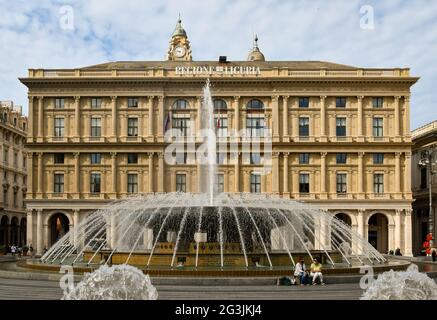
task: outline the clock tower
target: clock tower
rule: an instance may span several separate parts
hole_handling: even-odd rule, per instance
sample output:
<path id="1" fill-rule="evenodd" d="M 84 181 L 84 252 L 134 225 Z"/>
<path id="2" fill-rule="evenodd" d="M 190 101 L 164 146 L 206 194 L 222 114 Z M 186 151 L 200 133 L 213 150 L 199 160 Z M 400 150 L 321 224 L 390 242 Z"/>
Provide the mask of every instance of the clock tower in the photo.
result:
<path id="1" fill-rule="evenodd" d="M 180 17 L 179 18 L 177 24 L 170 41 L 170 46 L 167 55 L 167 61 L 192 61 L 192 57 L 191 53 L 190 44 L 185 30 L 183 29 Z"/>

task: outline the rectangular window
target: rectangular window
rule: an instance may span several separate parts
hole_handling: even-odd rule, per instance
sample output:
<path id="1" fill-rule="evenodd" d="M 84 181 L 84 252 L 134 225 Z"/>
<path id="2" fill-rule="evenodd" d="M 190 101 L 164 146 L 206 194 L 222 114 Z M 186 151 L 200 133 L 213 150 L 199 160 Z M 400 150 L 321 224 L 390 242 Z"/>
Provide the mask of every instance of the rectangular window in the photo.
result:
<path id="1" fill-rule="evenodd" d="M 216 158 L 216 163 L 219 165 L 223 165 L 225 163 L 226 155 L 228 154 L 224 153 L 217 153 Z"/>
<path id="2" fill-rule="evenodd" d="M 9 165 L 9 154 L 8 149 L 5 148 L 4 151 L 4 155 L 3 153 L 4 157 L 3 160 L 5 164 L 5 165 Z"/>
<path id="3" fill-rule="evenodd" d="M 91 163 L 92 164 L 100 164 L 101 162 L 101 154 L 99 153 L 93 153 L 90 155 Z"/>
<path id="4" fill-rule="evenodd" d="M 138 193 L 138 175 L 135 173 L 129 173 L 127 176 L 128 183 L 127 188 L 127 192 L 130 193 Z"/>
<path id="5" fill-rule="evenodd" d="M 137 108 L 138 106 L 138 98 L 128 98 L 128 107 L 131 108 Z"/>
<path id="6" fill-rule="evenodd" d="M 336 108 L 345 108 L 346 106 L 346 97 L 337 97 L 336 100 Z"/>
<path id="7" fill-rule="evenodd" d="M 376 164 L 383 164 L 384 162 L 384 154 L 382 153 L 374 153 L 373 156 L 373 163 Z"/>
<path id="8" fill-rule="evenodd" d="M 93 193 L 100 193 L 101 191 L 101 177 L 100 173 L 91 173 L 90 178 L 90 192 Z"/>
<path id="9" fill-rule="evenodd" d="M 134 117 L 136 118 L 128 118 L 128 136 L 131 137 L 137 137 L 138 135 L 138 118 Z"/>
<path id="10" fill-rule="evenodd" d="M 64 191 L 64 174 L 62 173 L 55 173 L 54 176 L 54 193 L 63 193 Z"/>
<path id="11" fill-rule="evenodd" d="M 217 174 L 216 185 L 216 192 L 221 193 L 225 192 L 224 191 L 224 174 Z"/>
<path id="12" fill-rule="evenodd" d="M 427 184 L 427 169 L 426 167 L 422 167 L 420 173 L 420 188 L 422 189 L 426 189 L 428 187 Z"/>
<path id="13" fill-rule="evenodd" d="M 101 108 L 102 104 L 102 99 L 100 98 L 92 98 L 91 101 L 91 108 L 96 109 L 97 109 Z"/>
<path id="14" fill-rule="evenodd" d="M 65 104 L 65 99 L 63 98 L 55 98 L 55 107 L 56 109 L 60 109 L 64 108 Z"/>
<path id="15" fill-rule="evenodd" d="M 308 153 L 302 153 L 300 154 L 299 155 L 299 164 L 309 164 L 309 162 L 310 154 Z"/>
<path id="16" fill-rule="evenodd" d="M 65 154 L 63 153 L 55 153 L 54 156 L 54 163 L 57 164 L 64 164 L 65 158 Z"/>
<path id="17" fill-rule="evenodd" d="M 251 152 L 250 155 L 250 164 L 255 165 L 260 165 L 261 163 L 261 157 L 260 153 L 256 152 Z"/>
<path id="18" fill-rule="evenodd" d="M 228 135 L 228 119 L 225 117 L 219 117 L 215 119 L 216 123 L 216 128 L 217 136 L 220 137 L 227 137 Z"/>
<path id="19" fill-rule="evenodd" d="M 383 180 L 384 178 L 384 174 L 380 173 L 376 173 L 378 174 L 374 174 L 374 193 L 378 193 L 379 194 L 384 193 L 384 184 Z"/>
<path id="20" fill-rule="evenodd" d="M 336 155 L 336 163 L 339 164 L 346 164 L 347 162 L 347 153 L 339 153 L 337 154 Z"/>
<path id="21" fill-rule="evenodd" d="M 27 163 L 26 158 L 24 155 L 22 159 L 23 163 L 23 168 L 26 169 L 27 167 Z"/>
<path id="22" fill-rule="evenodd" d="M 381 117 L 376 117 L 374 118 L 373 119 L 373 136 L 376 137 L 383 137 L 383 118 Z"/>
<path id="23" fill-rule="evenodd" d="M 383 106 L 383 97 L 374 97 L 373 100 L 373 108 L 382 108 Z"/>
<path id="24" fill-rule="evenodd" d="M 190 119 L 188 118 L 179 118 L 173 117 L 172 122 L 172 128 L 178 130 L 181 137 L 186 137 L 188 134 L 188 126 Z"/>
<path id="25" fill-rule="evenodd" d="M 310 191 L 309 178 L 309 174 L 307 173 L 302 173 L 300 174 L 299 175 L 299 192 L 302 193 L 309 193 Z"/>
<path id="26" fill-rule="evenodd" d="M 91 137 L 101 137 L 101 118 L 99 117 L 92 117 L 91 120 Z"/>
<path id="27" fill-rule="evenodd" d="M 336 136 L 339 137 L 345 137 L 346 135 L 346 118 L 344 117 L 337 117 L 336 120 Z"/>
<path id="28" fill-rule="evenodd" d="M 261 117 L 247 117 L 246 120 L 246 128 L 249 135 L 249 136 L 254 137 L 259 137 L 263 135 L 264 133 L 265 123 L 265 119 Z"/>
<path id="29" fill-rule="evenodd" d="M 307 117 L 300 117 L 299 120 L 299 136 L 302 137 L 308 137 L 309 135 L 309 118 Z"/>
<path id="30" fill-rule="evenodd" d="M 261 191 L 261 175 L 259 174 L 251 174 L 250 179 L 250 183 L 251 193 L 260 193 Z"/>
<path id="31" fill-rule="evenodd" d="M 138 154 L 136 153 L 129 153 L 127 156 L 127 160 L 128 164 L 137 164 L 138 162 Z"/>
<path id="32" fill-rule="evenodd" d="M 336 177 L 336 187 L 337 193 L 346 193 L 347 191 L 347 174 L 345 173 L 338 173 Z"/>
<path id="33" fill-rule="evenodd" d="M 176 192 L 186 192 L 186 174 L 176 174 Z"/>
<path id="34" fill-rule="evenodd" d="M 55 118 L 54 136 L 57 137 L 63 137 L 64 135 L 64 118 L 58 117 Z"/>
<path id="35" fill-rule="evenodd" d="M 308 108 L 309 106 L 309 98 L 307 97 L 300 97 L 299 100 L 299 108 Z"/>
<path id="36" fill-rule="evenodd" d="M 17 169 L 18 165 L 18 153 L 16 152 L 14 152 L 14 165 Z"/>

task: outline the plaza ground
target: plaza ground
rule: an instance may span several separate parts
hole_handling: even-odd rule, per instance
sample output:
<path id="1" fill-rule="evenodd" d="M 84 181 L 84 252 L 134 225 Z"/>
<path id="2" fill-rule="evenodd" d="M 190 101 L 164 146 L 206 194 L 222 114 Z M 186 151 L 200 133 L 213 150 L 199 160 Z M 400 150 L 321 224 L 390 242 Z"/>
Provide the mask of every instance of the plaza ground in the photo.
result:
<path id="1" fill-rule="evenodd" d="M 349 279 L 345 276 L 342 280 L 341 277 L 327 277 L 327 286 L 277 286 L 273 284 L 273 280 L 265 279 L 242 280 L 231 282 L 225 285 L 217 285 L 213 283 L 197 284 L 187 279 L 152 279 L 159 293 L 159 299 L 188 300 L 219 300 L 223 299 L 230 300 L 307 300 L 358 300 L 363 292 L 357 280 Z M 62 296 L 62 291 L 59 284 L 60 275 L 46 272 L 36 272 L 23 269 L 16 266 L 16 261 L 9 256 L 2 256 L 0 260 L 0 300 L 13 300 L 17 299 L 32 300 L 59 300 Z M 415 260 L 421 271 L 426 271 L 437 282 L 437 263 L 429 262 L 425 263 Z M 339 283 L 343 280 L 349 283 Z"/>

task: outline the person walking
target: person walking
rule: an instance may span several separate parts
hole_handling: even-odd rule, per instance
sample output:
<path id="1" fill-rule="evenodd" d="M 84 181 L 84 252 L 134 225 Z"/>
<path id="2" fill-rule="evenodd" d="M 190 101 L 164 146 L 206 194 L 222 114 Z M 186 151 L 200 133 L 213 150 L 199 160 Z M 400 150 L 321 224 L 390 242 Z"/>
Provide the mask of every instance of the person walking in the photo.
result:
<path id="1" fill-rule="evenodd" d="M 13 245 L 11 247 L 11 252 L 12 256 L 15 256 L 16 251 L 16 247 L 17 246 Z"/>
<path id="2" fill-rule="evenodd" d="M 324 281 L 323 283 L 322 265 L 318 260 L 317 258 L 314 258 L 313 262 L 310 267 L 310 274 L 312 278 L 312 284 L 315 285 L 318 278 L 320 281 L 321 285 L 325 285 Z"/>
<path id="3" fill-rule="evenodd" d="M 30 245 L 29 248 L 30 255 L 33 260 L 35 257 L 35 255 L 34 250 L 32 245 Z"/>
<path id="4" fill-rule="evenodd" d="M 433 248 L 432 251 L 431 255 L 433 263 L 434 262 L 436 262 L 437 254 L 437 249 L 435 248 Z"/>

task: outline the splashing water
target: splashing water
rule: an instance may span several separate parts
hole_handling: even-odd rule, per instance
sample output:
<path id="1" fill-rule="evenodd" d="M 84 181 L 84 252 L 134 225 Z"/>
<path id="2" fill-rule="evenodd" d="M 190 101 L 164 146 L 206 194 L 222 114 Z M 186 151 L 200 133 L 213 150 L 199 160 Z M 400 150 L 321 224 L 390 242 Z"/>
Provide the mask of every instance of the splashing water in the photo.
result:
<path id="1" fill-rule="evenodd" d="M 361 300 L 437 300 L 437 285 L 434 280 L 429 277 L 424 273 L 419 272 L 417 265 L 412 264 L 406 271 L 398 271 L 396 272 L 392 270 L 382 273 L 378 277 L 362 295 Z"/>
<path id="2" fill-rule="evenodd" d="M 64 293 L 62 300 L 155 300 L 159 297 L 156 289 L 151 283 L 149 276 L 144 274 L 141 270 L 129 265 L 119 265 L 111 266 L 103 265 L 94 272 L 85 274 L 83 280 L 70 291 Z"/>

